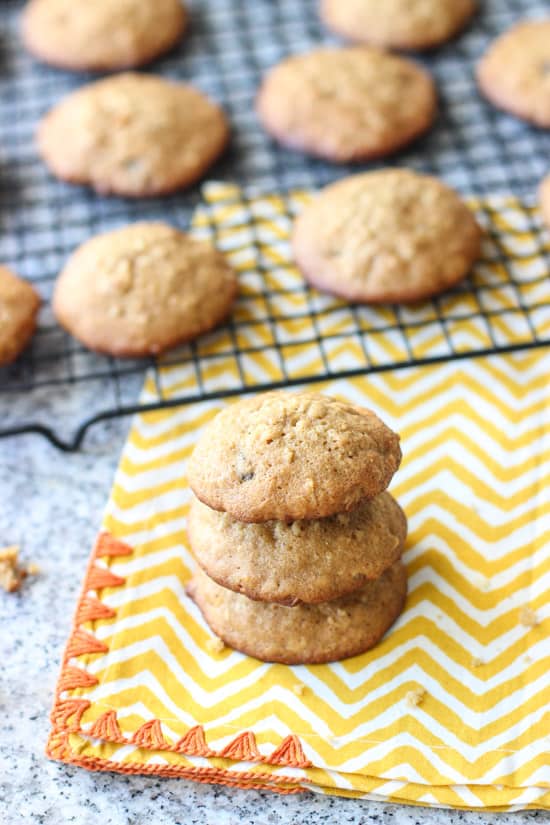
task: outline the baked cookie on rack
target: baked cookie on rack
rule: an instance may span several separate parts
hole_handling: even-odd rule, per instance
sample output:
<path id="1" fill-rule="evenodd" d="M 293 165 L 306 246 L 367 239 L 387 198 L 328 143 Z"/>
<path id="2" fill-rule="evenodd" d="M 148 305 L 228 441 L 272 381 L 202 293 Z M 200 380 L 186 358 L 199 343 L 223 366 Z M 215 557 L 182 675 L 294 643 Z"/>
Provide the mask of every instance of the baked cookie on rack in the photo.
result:
<path id="1" fill-rule="evenodd" d="M 51 110 L 39 124 L 38 145 L 41 156 L 54 175 L 69 182 L 90 185 L 99 192 L 137 198 L 165 194 L 187 187 L 202 177 L 226 146 L 229 135 L 228 123 L 221 109 L 193 87 L 151 75 L 123 73 L 85 86 L 69 95 Z"/>
<path id="2" fill-rule="evenodd" d="M 407 520 L 401 508 L 388 492 L 384 492 L 372 499 L 361 502 L 351 512 L 320 519 L 295 521 L 289 524 L 283 521 L 270 521 L 254 524 L 239 522 L 228 514 L 213 510 L 196 499 L 192 501 L 188 522 L 188 531 L 191 547 L 198 562 L 208 575 L 223 587 L 239 592 L 252 599 L 289 605 L 324 602 L 341 597 L 363 587 L 368 581 L 378 577 L 401 557 L 407 531 Z"/>
<path id="3" fill-rule="evenodd" d="M 528 20 L 518 23 L 493 42 L 477 67 L 477 76 L 479 87 L 488 100 L 498 107 L 543 128 L 550 128 L 550 18 L 536 20 Z"/>
<path id="4" fill-rule="evenodd" d="M 187 474 L 193 493 L 208 507 L 229 513 L 233 518 L 246 522 L 278 520 L 317 519 L 352 510 L 363 499 L 373 498 L 385 490 L 400 463 L 399 437 L 370 410 L 314 392 L 272 392 L 241 400 L 221 411 L 206 427 L 187 464 Z"/>
<path id="5" fill-rule="evenodd" d="M 261 85 L 256 104 L 258 114 L 265 129 L 281 143 L 293 149 L 340 163 L 351 162 L 386 156 L 398 150 L 426 131 L 433 123 L 436 112 L 436 90 L 431 75 L 411 61 L 371 47 L 349 47 L 345 48 L 319 48 L 307 53 L 286 58 L 267 74 Z"/>
<path id="6" fill-rule="evenodd" d="M 295 221 L 292 241 L 295 260 L 306 280 L 319 289 L 353 301 L 368 303 L 419 301 L 448 289 L 466 277 L 479 256 L 482 234 L 473 214 L 457 194 L 438 179 L 403 169 L 392 169 L 365 173 L 346 178 L 323 189 Z"/>
<path id="7" fill-rule="evenodd" d="M 137 357 L 158 354 L 213 328 L 229 313 L 237 291 L 237 277 L 223 255 L 208 242 L 200 241 L 170 226 L 160 223 L 137 223 L 93 238 L 74 251 L 57 280 L 53 298 L 53 310 L 60 324 L 89 349 L 119 357 Z"/>
<path id="8" fill-rule="evenodd" d="M 550 228 L 550 174 L 543 181 L 540 187 L 539 196 L 540 207 L 542 211 L 543 218 L 548 228 Z"/>
<path id="9" fill-rule="evenodd" d="M 35 330 L 38 312 L 41 302 L 39 295 L 29 283 L 16 275 L 4 266 L 0 266 L 0 366 L 13 362 L 28 344 Z"/>
<path id="10" fill-rule="evenodd" d="M 390 48 L 417 50 L 433 48 L 455 36 L 466 24 L 476 10 L 476 0 L 321 0 L 321 16 L 328 27 L 348 38 Z"/>
<path id="11" fill-rule="evenodd" d="M 403 563 L 397 562 L 377 579 L 369 582 L 361 589 L 343 598 L 321 604 L 307 605 L 303 604 L 292 607 L 255 601 L 218 585 L 201 570 L 197 571 L 188 587 L 188 592 L 198 606 L 211 629 L 230 647 L 261 660 L 291 665 L 324 663 L 359 655 L 377 644 L 402 611 L 407 593 L 407 576 Z"/>
<path id="12" fill-rule="evenodd" d="M 24 42 L 29 51 L 39 59 L 55 66 L 76 71 L 112 71 L 141 66 L 150 62 L 173 47 L 181 37 L 187 25 L 187 13 L 180 0 L 89 0 L 83 3 L 72 0 L 30 0 L 24 10 L 22 18 L 22 33 Z"/>

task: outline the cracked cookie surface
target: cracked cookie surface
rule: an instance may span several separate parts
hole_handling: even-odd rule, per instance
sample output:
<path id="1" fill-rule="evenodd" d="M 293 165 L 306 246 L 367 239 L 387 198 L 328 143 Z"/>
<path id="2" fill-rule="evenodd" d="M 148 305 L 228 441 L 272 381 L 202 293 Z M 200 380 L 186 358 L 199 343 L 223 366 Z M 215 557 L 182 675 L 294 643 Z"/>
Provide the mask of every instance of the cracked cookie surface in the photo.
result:
<path id="1" fill-rule="evenodd" d="M 253 601 L 242 595 L 221 587 L 200 570 L 196 572 L 188 588 L 189 595 L 194 599 L 212 630 L 229 646 L 264 661 L 279 662 L 290 665 L 324 663 L 354 656 L 364 652 L 377 644 L 402 611 L 407 594 L 407 577 L 405 567 L 399 562 L 390 567 L 380 578 L 369 582 L 361 589 L 343 598 L 321 604 L 290 607 Z"/>
<path id="2" fill-rule="evenodd" d="M 363 587 L 368 581 L 378 577 L 401 557 L 407 530 L 406 516 L 389 493 L 384 492 L 372 499 L 361 502 L 351 512 L 321 519 L 295 521 L 289 524 L 282 521 L 271 521 L 254 524 L 239 522 L 226 513 L 213 510 L 193 498 L 188 520 L 188 530 L 191 547 L 200 565 L 218 584 L 255 600 L 292 605 L 299 603 L 318 603 L 339 598 Z"/>
<path id="3" fill-rule="evenodd" d="M 262 394 L 230 405 L 208 424 L 187 463 L 187 474 L 190 485 L 197 498 L 213 509 L 227 512 L 240 521 L 253 522 L 322 518 L 351 510 L 363 499 L 375 497 L 387 487 L 400 462 L 399 437 L 371 411 L 318 393 L 304 392 L 294 394 L 282 391 Z"/>
<path id="4" fill-rule="evenodd" d="M 402 169 L 370 172 L 346 178 L 323 189 L 295 221 L 292 241 L 295 260 L 304 277 L 317 288 L 359 302 L 407 302 L 420 300 L 448 289 L 466 277 L 480 253 L 481 232 L 473 214 L 456 193 L 437 179 Z"/>
<path id="5" fill-rule="evenodd" d="M 13 362 L 28 344 L 35 330 L 37 316 L 41 301 L 39 295 L 31 285 L 5 267 L 0 266 L 0 366 Z"/>
<path id="6" fill-rule="evenodd" d="M 479 86 L 484 95 L 496 106 L 544 128 L 550 128 L 550 17 L 542 20 L 523 21 L 517 24 L 494 41 L 478 65 L 477 76 Z"/>
<path id="7" fill-rule="evenodd" d="M 321 15 L 326 25 L 338 33 L 351 39 L 391 48 L 420 50 L 434 47 L 448 40 L 460 31 L 475 12 L 477 3 L 472 0 L 321 0 Z"/>
<path id="8" fill-rule="evenodd" d="M 172 82 L 152 75 L 124 73 L 85 86 L 65 98 L 44 117 L 38 128 L 38 147 L 43 159 L 54 175 L 69 182 L 90 185 L 100 193 L 136 197 L 153 196 L 172 192 L 190 185 L 202 176 L 225 147 L 229 134 L 226 118 L 220 108 L 191 86 Z"/>
<path id="9" fill-rule="evenodd" d="M 404 146 L 429 128 L 434 120 L 436 109 L 436 92 L 434 82 L 427 72 L 409 60 L 369 47 L 319 48 L 305 54 L 291 56 L 273 68 L 264 78 L 256 102 L 257 111 L 266 130 L 282 143 L 292 148 L 337 162 L 359 161 L 389 154 Z"/>
<path id="10" fill-rule="evenodd" d="M 73 0 L 31 0 L 25 8 L 22 19 L 22 32 L 25 45 L 37 58 L 58 67 L 80 71 L 112 71 L 144 65 L 172 48 L 184 32 L 187 21 L 187 14 L 180 0 L 90 0 L 78 3 Z"/>
<path id="11" fill-rule="evenodd" d="M 78 248 L 68 261 L 56 282 L 53 300 L 54 313 L 62 326 L 90 349 L 116 356 L 142 356 L 159 353 L 211 329 L 228 314 L 237 291 L 237 277 L 222 254 L 207 242 L 196 240 L 185 233 L 162 223 L 137 223 L 93 238 Z"/>

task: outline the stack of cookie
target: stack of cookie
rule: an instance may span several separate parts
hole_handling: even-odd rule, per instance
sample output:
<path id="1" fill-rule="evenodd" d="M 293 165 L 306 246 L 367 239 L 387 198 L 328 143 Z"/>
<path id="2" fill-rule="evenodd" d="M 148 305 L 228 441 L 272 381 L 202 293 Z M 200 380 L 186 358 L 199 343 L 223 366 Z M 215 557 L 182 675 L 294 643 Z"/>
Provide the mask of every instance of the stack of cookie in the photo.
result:
<path id="1" fill-rule="evenodd" d="M 322 663 L 356 655 L 374 646 L 402 611 L 407 589 L 406 574 L 401 560 L 407 527 L 404 513 L 390 494 L 385 491 L 401 460 L 399 439 L 372 411 L 319 394 L 274 392 L 243 400 L 222 411 L 208 426 L 189 460 L 188 477 L 194 494 L 188 523 L 190 543 L 200 566 L 188 589 L 213 631 L 230 646 L 262 660 L 291 664 Z"/>

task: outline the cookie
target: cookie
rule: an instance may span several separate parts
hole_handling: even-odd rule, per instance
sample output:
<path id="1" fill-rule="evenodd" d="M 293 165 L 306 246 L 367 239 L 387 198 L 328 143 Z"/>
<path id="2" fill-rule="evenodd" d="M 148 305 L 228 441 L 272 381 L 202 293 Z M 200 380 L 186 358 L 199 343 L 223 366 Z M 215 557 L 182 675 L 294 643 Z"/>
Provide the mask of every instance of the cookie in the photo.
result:
<path id="1" fill-rule="evenodd" d="M 403 610 L 407 591 L 407 579 L 405 567 L 399 562 L 390 567 L 380 578 L 369 582 L 361 589 L 341 599 L 314 605 L 300 605 L 292 607 L 255 601 L 219 586 L 202 571 L 198 570 L 188 587 L 188 593 L 197 604 L 209 626 L 228 646 L 266 662 L 278 662 L 289 665 L 326 663 L 354 656 L 367 651 L 377 643 Z"/>
<path id="2" fill-rule="evenodd" d="M 150 75 L 125 73 L 86 85 L 68 96 L 45 116 L 38 129 L 38 147 L 43 159 L 54 175 L 69 182 L 90 185 L 100 193 L 134 197 L 161 195 L 187 187 L 201 177 L 221 153 L 228 140 L 228 124 L 221 109 L 189 85 L 175 83 Z"/>
<path id="3" fill-rule="evenodd" d="M 390 48 L 418 50 L 432 48 L 452 38 L 464 27 L 476 10 L 475 0 L 321 0 L 321 15 L 325 24 L 336 32 L 350 39 Z"/>
<path id="4" fill-rule="evenodd" d="M 33 287 L 27 282 L 17 276 L 5 267 L 0 266 L 0 366 L 13 362 L 28 344 L 36 328 L 37 316 L 41 301 L 39 296 Z"/>
<path id="5" fill-rule="evenodd" d="M 73 0 L 31 0 L 25 8 L 22 19 L 22 33 L 24 42 L 29 51 L 39 59 L 55 66 L 78 71 L 112 71 L 144 65 L 172 48 L 182 36 L 187 23 L 187 14 L 180 0 L 90 0 L 78 3 Z"/>
<path id="6" fill-rule="evenodd" d="M 295 221 L 292 241 L 295 260 L 306 280 L 319 289 L 358 302 L 411 302 L 423 299 L 448 289 L 466 277 L 480 253 L 481 231 L 472 213 L 455 192 L 436 179 L 403 169 L 375 171 L 346 178 L 325 188 Z"/>
<path id="7" fill-rule="evenodd" d="M 289 57 L 270 71 L 262 83 L 256 104 L 258 114 L 265 129 L 280 142 L 290 148 L 339 163 L 360 161 L 385 156 L 398 150 L 426 131 L 434 120 L 436 109 L 436 92 L 433 80 L 423 69 L 406 59 L 369 47 L 319 48 L 308 53 Z"/>
<path id="8" fill-rule="evenodd" d="M 321 518 L 352 510 L 362 499 L 375 497 L 387 487 L 400 462 L 399 438 L 372 411 L 313 392 L 288 393 L 280 390 L 244 399 L 227 407 L 207 426 L 188 461 L 187 472 L 189 483 L 197 498 L 213 509 L 227 512 L 239 521 L 256 522 L 275 520 L 290 521 Z"/>
<path id="9" fill-rule="evenodd" d="M 317 603 L 336 599 L 363 587 L 368 580 L 377 578 L 401 557 L 407 530 L 406 516 L 391 495 L 385 492 L 373 499 L 361 502 L 351 512 L 317 520 L 295 521 L 289 524 L 279 521 L 249 524 L 235 520 L 230 515 L 213 510 L 194 498 L 188 520 L 188 530 L 191 546 L 200 565 L 218 584 L 255 600 L 291 605 L 299 603 Z"/>
<path id="10" fill-rule="evenodd" d="M 161 223 L 137 223 L 92 238 L 74 252 L 56 281 L 53 299 L 53 310 L 60 324 L 89 349 L 115 356 L 137 357 L 158 354 L 213 328 L 229 313 L 237 288 L 237 277 L 222 254 L 207 242 L 199 241 L 176 229 Z"/>
<path id="11" fill-rule="evenodd" d="M 550 174 L 543 181 L 540 187 L 539 194 L 539 200 L 543 218 L 548 228 L 550 228 Z"/>
<path id="12" fill-rule="evenodd" d="M 478 83 L 482 92 L 495 106 L 544 128 L 550 128 L 550 19 L 522 21 L 494 41 L 478 65 L 477 70 Z"/>

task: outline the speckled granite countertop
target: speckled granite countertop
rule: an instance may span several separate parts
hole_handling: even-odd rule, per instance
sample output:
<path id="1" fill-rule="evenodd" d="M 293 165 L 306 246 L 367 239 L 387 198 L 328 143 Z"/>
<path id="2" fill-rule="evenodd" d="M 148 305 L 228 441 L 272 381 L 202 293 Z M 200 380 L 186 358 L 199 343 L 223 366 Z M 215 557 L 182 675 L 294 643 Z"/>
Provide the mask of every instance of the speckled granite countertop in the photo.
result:
<path id="1" fill-rule="evenodd" d="M 0 596 L 0 823 L 7 825 L 17 823 L 101 825 L 202 823 L 272 825 L 276 823 L 328 823 L 412 825 L 419 822 L 449 825 L 498 822 L 504 825 L 549 821 L 545 813 L 533 812 L 498 816 L 394 806 L 310 795 L 295 797 L 198 785 L 185 781 L 90 773 L 46 760 L 43 752 L 49 726 L 48 718 L 62 650 L 66 640 L 80 581 L 129 424 L 127 419 L 94 429 L 81 454 L 63 455 L 36 435 L 0 441 L 0 535 L 2 543 L 20 543 L 24 559 L 38 563 L 42 573 L 26 583 L 20 594 Z"/>

